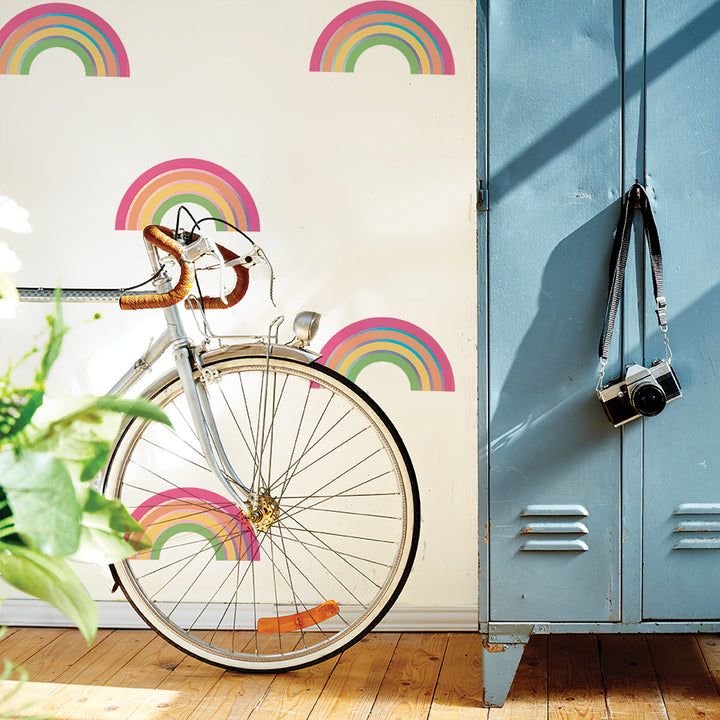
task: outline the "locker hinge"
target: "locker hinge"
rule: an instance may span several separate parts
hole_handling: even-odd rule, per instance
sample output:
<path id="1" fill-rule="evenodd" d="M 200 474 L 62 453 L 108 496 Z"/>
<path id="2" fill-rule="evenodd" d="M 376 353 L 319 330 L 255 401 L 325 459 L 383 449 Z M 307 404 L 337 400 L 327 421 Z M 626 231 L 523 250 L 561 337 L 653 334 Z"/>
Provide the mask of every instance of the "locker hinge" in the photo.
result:
<path id="1" fill-rule="evenodd" d="M 488 193 L 487 189 L 483 185 L 483 181 L 479 179 L 479 183 L 477 195 L 477 211 L 488 211 Z"/>

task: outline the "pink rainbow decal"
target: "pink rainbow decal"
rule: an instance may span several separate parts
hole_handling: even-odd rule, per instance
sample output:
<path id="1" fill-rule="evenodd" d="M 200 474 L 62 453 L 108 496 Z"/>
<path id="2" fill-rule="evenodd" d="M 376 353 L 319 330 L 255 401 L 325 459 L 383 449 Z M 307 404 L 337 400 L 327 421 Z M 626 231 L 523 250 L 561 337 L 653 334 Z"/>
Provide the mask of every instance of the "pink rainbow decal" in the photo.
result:
<path id="1" fill-rule="evenodd" d="M 337 333 L 326 343 L 321 352 L 322 360 L 326 366 L 354 381 L 362 369 L 373 363 L 385 362 L 398 366 L 408 378 L 411 390 L 428 391 L 454 391 L 455 387 L 452 369 L 446 354 L 434 338 L 421 328 L 409 322 L 390 317 L 376 317 L 356 322 L 347 326 Z"/>
<path id="2" fill-rule="evenodd" d="M 376 0 L 355 5 L 337 16 L 321 33 L 314 47 L 310 63 L 310 70 L 317 72 L 353 72 L 359 56 L 373 46 L 383 45 L 395 48 L 406 57 L 412 74 L 453 75 L 455 71 L 453 55 L 449 43 L 440 28 L 426 15 L 409 5 L 388 0 Z"/>
<path id="3" fill-rule="evenodd" d="M 240 509 L 226 498 L 213 492 L 197 488 L 176 488 L 154 495 L 132 512 L 132 516 L 144 529 L 152 544 L 151 549 L 140 552 L 131 559 L 140 560 L 158 559 L 165 544 L 174 536 L 181 533 L 191 533 L 199 536 L 209 543 L 214 552 L 216 560 L 243 561 L 256 561 L 260 559 L 258 540 L 252 526 Z"/>
<path id="4" fill-rule="evenodd" d="M 212 217 L 219 217 L 245 231 L 256 231 L 260 229 L 259 215 L 254 201 L 248 190 L 236 176 L 221 166 L 211 162 L 192 158 L 180 158 L 155 165 L 137 178 L 124 194 L 117 211 L 115 230 L 143 230 L 147 225 L 161 223 L 164 216 L 169 210 L 183 204 L 193 203 L 202 206 Z M 229 230 L 228 226 L 218 220 L 216 230 Z"/>
<path id="5" fill-rule="evenodd" d="M 103 18 L 78 5 L 63 3 L 48 3 L 29 8 L 15 16 L 0 29 L 0 74 L 28 75 L 33 61 L 42 52 L 51 48 L 64 48 L 76 54 L 83 64 L 86 76 L 130 77 L 128 56 L 123 44 L 116 32 Z"/>

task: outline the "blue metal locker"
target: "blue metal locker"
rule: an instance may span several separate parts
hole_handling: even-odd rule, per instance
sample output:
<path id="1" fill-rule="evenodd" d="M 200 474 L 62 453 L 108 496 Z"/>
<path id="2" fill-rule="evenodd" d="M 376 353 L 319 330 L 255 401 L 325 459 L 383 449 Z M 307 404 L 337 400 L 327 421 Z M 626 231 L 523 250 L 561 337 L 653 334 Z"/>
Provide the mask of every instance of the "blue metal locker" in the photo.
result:
<path id="1" fill-rule="evenodd" d="M 720 49 L 720 1 L 700 0 L 670 4 L 640 0 L 582 3 L 489 0 L 478 5 L 479 176 L 488 192 L 479 218 L 480 331 L 487 341 L 480 358 L 480 383 L 488 389 L 480 411 L 487 419 L 480 508 L 481 536 L 481 629 L 486 635 L 484 665 L 486 702 L 502 705 L 527 638 L 537 632 L 630 632 L 719 630 L 720 607 L 720 521 L 720 443 L 715 438 L 717 422 L 716 357 L 720 357 L 720 273 L 714 181 L 720 174 L 720 97 L 715 87 Z M 637 420 L 618 430 L 609 424 L 594 393 L 599 370 L 597 348 L 606 298 L 609 258 L 622 195 L 637 179 L 648 188 L 662 243 L 673 362 L 685 395 L 655 418 Z M 637 226 L 625 281 L 622 318 L 617 324 L 606 379 L 619 376 L 628 362 L 646 363 L 665 356 L 641 233 Z"/>

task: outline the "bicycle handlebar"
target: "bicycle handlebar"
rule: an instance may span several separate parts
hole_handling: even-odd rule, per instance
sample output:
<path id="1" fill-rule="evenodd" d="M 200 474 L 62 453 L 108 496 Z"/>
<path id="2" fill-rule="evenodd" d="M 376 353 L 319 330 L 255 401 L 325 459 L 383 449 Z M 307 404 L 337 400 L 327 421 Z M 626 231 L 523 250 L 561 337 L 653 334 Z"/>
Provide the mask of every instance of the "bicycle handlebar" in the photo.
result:
<path id="1" fill-rule="evenodd" d="M 125 310 L 165 308 L 176 304 L 185 298 L 185 308 L 196 309 L 202 305 L 205 309 L 226 309 L 236 304 L 244 297 L 249 285 L 249 269 L 240 263 L 231 266 L 236 276 L 235 286 L 227 295 L 224 303 L 221 297 L 207 296 L 186 298 L 192 287 L 194 280 L 193 264 L 184 257 L 185 246 L 173 238 L 173 230 L 160 225 L 148 225 L 143 232 L 144 238 L 154 246 L 166 251 L 175 258 L 180 268 L 180 277 L 172 290 L 164 293 L 153 293 L 134 295 L 125 295 L 120 298 L 120 307 Z M 217 244 L 217 248 L 226 263 L 239 259 L 238 255 L 224 246 Z"/>
<path id="2" fill-rule="evenodd" d="M 244 296 L 248 288 L 249 282 L 249 272 L 247 268 L 239 263 L 230 267 L 236 273 L 236 281 L 235 286 L 231 292 L 226 295 L 225 302 L 219 297 L 203 295 L 200 300 L 195 297 L 190 297 L 185 299 L 185 307 L 189 309 L 198 309 L 202 306 L 206 309 L 226 309 L 238 303 Z M 217 243 L 217 247 L 226 263 L 238 258 L 239 256 L 227 248 Z"/>

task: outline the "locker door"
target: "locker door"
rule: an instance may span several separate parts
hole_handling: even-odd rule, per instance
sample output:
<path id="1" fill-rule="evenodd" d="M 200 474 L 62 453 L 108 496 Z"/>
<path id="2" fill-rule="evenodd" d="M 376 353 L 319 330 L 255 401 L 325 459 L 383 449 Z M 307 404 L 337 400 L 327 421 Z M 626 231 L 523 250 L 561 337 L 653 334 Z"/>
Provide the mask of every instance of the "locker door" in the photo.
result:
<path id="1" fill-rule="evenodd" d="M 647 0 L 647 122 L 646 139 L 648 183 L 656 195 L 655 210 L 664 255 L 666 295 L 669 303 L 669 327 L 674 363 L 685 395 L 645 425 L 644 480 L 644 559 L 643 616 L 649 619 L 716 619 L 720 612 L 720 397 L 717 380 L 720 367 L 720 215 L 717 186 L 720 175 L 720 97 L 717 70 L 720 65 L 720 4 L 715 0 L 693 0 L 670 4 Z M 653 314 L 652 290 L 647 288 L 645 357 L 649 362 L 665 353 Z"/>
<path id="2" fill-rule="evenodd" d="M 619 619 L 621 434 L 607 423 L 594 393 L 597 379 L 597 345 L 602 317 L 611 239 L 621 194 L 622 90 L 622 1 L 578 4 L 573 0 L 551 2 L 489 2 L 488 150 L 489 154 L 488 332 L 490 495 L 490 619 L 494 621 L 615 621 Z"/>

